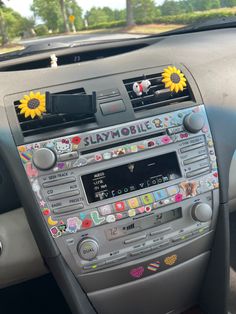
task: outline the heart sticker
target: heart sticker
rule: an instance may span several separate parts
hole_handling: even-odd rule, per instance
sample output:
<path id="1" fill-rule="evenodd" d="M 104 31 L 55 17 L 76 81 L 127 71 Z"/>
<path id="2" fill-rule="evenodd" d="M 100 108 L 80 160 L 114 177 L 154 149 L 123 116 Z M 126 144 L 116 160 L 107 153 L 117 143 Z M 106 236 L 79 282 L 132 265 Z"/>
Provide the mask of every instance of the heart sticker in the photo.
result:
<path id="1" fill-rule="evenodd" d="M 130 275 L 134 278 L 141 278 L 144 272 L 144 267 L 140 266 L 140 267 L 132 269 L 130 272 Z"/>

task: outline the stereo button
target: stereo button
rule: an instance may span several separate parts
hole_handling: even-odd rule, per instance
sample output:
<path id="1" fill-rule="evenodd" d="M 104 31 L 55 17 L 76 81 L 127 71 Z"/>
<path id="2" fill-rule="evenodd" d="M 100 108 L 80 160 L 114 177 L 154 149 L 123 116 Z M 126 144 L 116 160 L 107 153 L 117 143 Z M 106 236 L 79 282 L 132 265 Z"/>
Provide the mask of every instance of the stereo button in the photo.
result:
<path id="1" fill-rule="evenodd" d="M 134 238 L 129 239 L 124 241 L 124 244 L 128 244 L 139 241 L 145 239 L 147 235 L 145 234 Z"/>
<path id="2" fill-rule="evenodd" d="M 172 229 L 171 227 L 169 227 L 159 230 L 154 231 L 149 234 L 152 236 L 163 233 L 173 230 Z"/>
<path id="3" fill-rule="evenodd" d="M 81 193 L 77 190 L 73 190 L 75 191 L 70 191 L 54 195 L 49 196 L 48 199 L 49 201 L 53 201 L 62 199 L 67 198 L 78 195 Z"/>
<path id="4" fill-rule="evenodd" d="M 200 143 L 198 144 L 197 144 L 181 148 L 180 151 L 182 153 L 183 153 L 193 150 L 197 149 L 201 147 L 205 146 L 205 143 Z"/>
<path id="5" fill-rule="evenodd" d="M 117 257 L 106 261 L 106 265 L 107 264 L 115 263 L 126 258 L 127 255 L 121 255 L 123 256 L 119 256 Z"/>
<path id="6" fill-rule="evenodd" d="M 79 203 L 79 204 L 72 206 L 65 207 L 59 208 L 54 209 L 53 212 L 55 214 L 61 214 L 68 213 L 72 211 L 79 210 L 84 208 L 84 204 L 83 203 Z"/>
<path id="7" fill-rule="evenodd" d="M 77 158 L 78 157 L 78 153 L 76 152 L 71 152 L 69 153 L 63 154 L 58 157 L 59 161 L 64 161 Z"/>
<path id="8" fill-rule="evenodd" d="M 158 201 L 160 200 L 168 197 L 168 195 L 166 191 L 167 190 L 162 189 L 164 190 L 159 190 L 155 192 L 154 193 L 155 200 Z"/>
<path id="9" fill-rule="evenodd" d="M 150 193 L 146 194 L 145 194 L 141 196 L 141 199 L 144 205 L 148 205 L 153 203 L 155 200 L 152 194 Z"/>
<path id="10" fill-rule="evenodd" d="M 137 198 L 132 198 L 127 201 L 129 206 L 129 208 L 134 209 L 140 206 L 139 199 Z"/>
<path id="11" fill-rule="evenodd" d="M 44 188 L 52 187 L 61 185 L 74 182 L 76 181 L 75 177 L 70 177 L 66 178 L 54 181 L 48 182 L 44 182 L 43 185 Z"/>
<path id="12" fill-rule="evenodd" d="M 101 215 L 103 216 L 111 214 L 113 211 L 112 206 L 110 205 L 106 205 L 99 207 L 98 210 L 100 214 Z"/>
<path id="13" fill-rule="evenodd" d="M 192 163 L 200 161 L 208 158 L 208 156 L 206 155 L 200 155 L 202 156 L 197 156 L 183 161 L 184 166 L 185 165 L 188 165 Z"/>
<path id="14" fill-rule="evenodd" d="M 204 167 L 206 168 L 202 168 L 186 173 L 186 177 L 188 178 L 198 175 L 209 172 L 210 168 L 208 167 Z"/>
<path id="15" fill-rule="evenodd" d="M 115 205 L 115 209 L 117 212 L 121 212 L 125 210 L 125 202 L 121 201 L 120 202 L 116 202 Z"/>

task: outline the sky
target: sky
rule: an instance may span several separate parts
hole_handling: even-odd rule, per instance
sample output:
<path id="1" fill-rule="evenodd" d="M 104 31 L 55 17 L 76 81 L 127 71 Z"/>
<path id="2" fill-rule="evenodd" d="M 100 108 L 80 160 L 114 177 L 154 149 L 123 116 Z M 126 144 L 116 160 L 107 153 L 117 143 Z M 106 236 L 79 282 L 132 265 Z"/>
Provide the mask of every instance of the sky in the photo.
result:
<path id="1" fill-rule="evenodd" d="M 126 2 L 126 0 L 77 0 L 78 3 L 82 8 L 84 12 L 90 9 L 91 7 L 95 6 L 101 6 L 99 7 L 107 6 L 112 8 L 113 9 L 120 9 L 125 8 Z M 4 0 L 4 2 L 7 6 L 12 8 L 23 16 L 29 17 L 32 16 L 32 12 L 30 10 L 30 5 L 32 4 L 33 0 Z M 162 4 L 164 0 L 155 0 L 156 4 Z"/>

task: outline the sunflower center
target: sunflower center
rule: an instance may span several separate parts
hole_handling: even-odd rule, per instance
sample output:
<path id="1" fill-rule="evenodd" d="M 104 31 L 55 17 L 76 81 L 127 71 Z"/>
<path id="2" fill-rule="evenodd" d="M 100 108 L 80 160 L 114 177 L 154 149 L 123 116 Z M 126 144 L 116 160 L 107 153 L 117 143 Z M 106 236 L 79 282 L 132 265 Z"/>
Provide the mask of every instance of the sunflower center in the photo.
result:
<path id="1" fill-rule="evenodd" d="M 38 99 L 34 98 L 33 98 L 29 100 L 27 105 L 29 109 L 35 109 L 39 107 L 40 103 L 40 101 Z"/>
<path id="2" fill-rule="evenodd" d="M 178 84 L 180 81 L 180 76 L 176 73 L 172 73 L 170 79 L 171 77 L 171 81 L 176 84 Z"/>

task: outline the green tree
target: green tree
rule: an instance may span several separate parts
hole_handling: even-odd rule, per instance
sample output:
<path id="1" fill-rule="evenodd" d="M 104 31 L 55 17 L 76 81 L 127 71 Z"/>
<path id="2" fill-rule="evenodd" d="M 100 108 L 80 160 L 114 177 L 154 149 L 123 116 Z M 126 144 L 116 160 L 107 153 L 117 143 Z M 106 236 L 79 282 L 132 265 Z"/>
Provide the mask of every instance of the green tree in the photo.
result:
<path id="1" fill-rule="evenodd" d="M 87 19 L 88 23 L 88 25 L 94 25 L 102 23 L 105 23 L 109 21 L 109 17 L 106 12 L 103 8 L 98 8 L 93 7 L 88 11 L 86 12 L 85 17 Z"/>
<path id="2" fill-rule="evenodd" d="M 58 1 L 59 0 L 52 0 L 48 1 L 42 0 L 33 0 L 33 5 L 32 3 L 31 9 L 33 12 L 35 17 L 38 17 L 42 19 L 46 24 L 48 28 L 49 29 L 55 32 L 58 31 L 61 23 L 61 14 L 60 7 Z"/>
<path id="3" fill-rule="evenodd" d="M 133 5 L 134 15 L 135 21 L 141 22 L 145 22 L 152 21 L 156 16 L 156 8 L 154 0 L 133 0 Z"/>
<path id="4" fill-rule="evenodd" d="M 81 29 L 83 24 L 82 17 L 82 10 L 77 4 L 75 0 L 63 0 L 63 4 L 60 0 L 49 0 L 51 1 L 43 0 L 33 0 L 33 5 L 32 3 L 31 9 L 36 17 L 40 17 L 49 29 L 55 32 L 61 31 L 65 32 L 69 31 L 68 19 L 68 15 L 72 13 L 75 17 L 75 25 L 77 29 Z"/>
<path id="5" fill-rule="evenodd" d="M 165 0 L 162 6 L 161 7 L 161 11 L 162 15 L 176 15 L 182 13 L 181 11 L 181 7 L 179 3 L 173 0 Z"/>
<path id="6" fill-rule="evenodd" d="M 236 6 L 236 0 L 221 0 L 221 6 L 224 7 L 232 7 Z"/>
<path id="7" fill-rule="evenodd" d="M 2 45 L 4 45 L 8 44 L 9 40 L 8 34 L 5 21 L 3 11 L 4 5 L 3 1 L 0 0 L 0 31 L 2 40 L 1 41 Z"/>

